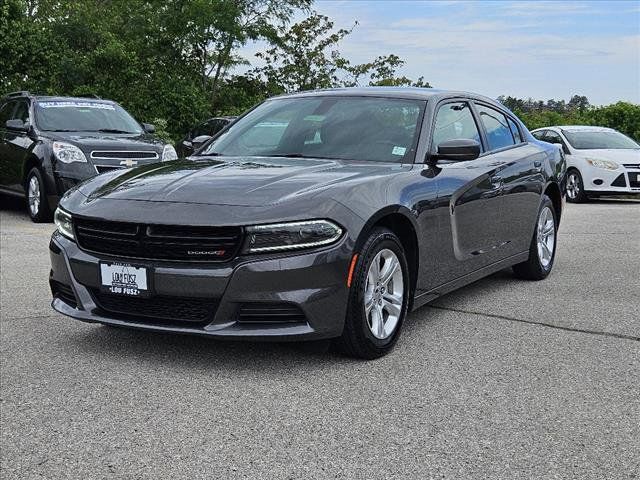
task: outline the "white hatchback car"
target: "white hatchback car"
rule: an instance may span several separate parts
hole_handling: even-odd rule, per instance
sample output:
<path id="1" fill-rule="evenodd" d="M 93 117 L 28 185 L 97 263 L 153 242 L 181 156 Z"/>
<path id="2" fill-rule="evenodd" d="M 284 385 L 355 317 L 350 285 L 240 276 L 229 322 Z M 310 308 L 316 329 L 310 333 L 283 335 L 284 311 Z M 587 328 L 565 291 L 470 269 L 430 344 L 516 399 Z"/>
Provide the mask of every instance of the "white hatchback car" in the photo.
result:
<path id="1" fill-rule="evenodd" d="M 567 200 L 571 202 L 586 202 L 590 196 L 624 194 L 640 194 L 640 145 L 632 139 L 613 129 L 603 127 L 585 126 L 554 126 L 537 129 L 531 132 L 536 139 L 560 145 L 566 156 L 567 168 L 567 180 L 566 184 Z"/>

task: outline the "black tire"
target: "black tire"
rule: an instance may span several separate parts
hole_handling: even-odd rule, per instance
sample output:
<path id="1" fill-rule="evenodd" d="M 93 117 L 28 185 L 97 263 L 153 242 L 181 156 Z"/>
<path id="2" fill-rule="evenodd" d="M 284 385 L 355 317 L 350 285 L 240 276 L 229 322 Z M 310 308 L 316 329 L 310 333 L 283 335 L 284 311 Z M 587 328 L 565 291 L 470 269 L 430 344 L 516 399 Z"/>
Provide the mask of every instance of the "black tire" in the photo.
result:
<path id="1" fill-rule="evenodd" d="M 558 222 L 555 210 L 551 199 L 544 194 L 536 218 L 534 231 L 530 246 L 529 257 L 527 261 L 514 265 L 513 269 L 515 276 L 522 279 L 539 281 L 546 278 L 552 270 L 554 264 L 557 242 L 557 232 Z M 541 215 L 544 210 L 550 211 L 553 219 L 554 236 L 553 239 L 553 249 L 549 263 L 544 265 L 540 257 L 538 250 L 538 227 Z"/>
<path id="2" fill-rule="evenodd" d="M 395 234 L 386 228 L 375 228 L 371 233 L 362 248 L 354 270 L 343 334 L 336 341 L 337 347 L 344 353 L 350 356 L 363 359 L 374 359 L 385 355 L 393 348 L 399 337 L 402 325 L 407 313 L 410 290 L 410 281 L 405 254 L 401 243 Z M 402 271 L 403 297 L 399 318 L 394 329 L 387 338 L 381 339 L 374 336 L 371 330 L 365 313 L 364 298 L 367 276 L 370 266 L 377 254 L 385 249 L 389 249 L 396 255 Z"/>
<path id="3" fill-rule="evenodd" d="M 42 174 L 38 168 L 34 167 L 30 171 L 27 177 L 25 185 L 26 202 L 27 210 L 32 221 L 36 223 L 44 223 L 51 222 L 53 216 L 50 208 L 49 207 L 46 189 Z M 33 181 L 37 182 L 38 188 L 38 199 L 37 203 L 31 203 L 30 186 Z"/>
<path id="4" fill-rule="evenodd" d="M 584 183 L 582 177 L 580 173 L 577 169 L 573 168 L 567 172 L 567 193 L 566 198 L 568 202 L 573 203 L 583 203 L 588 201 L 589 199 L 585 191 Z M 571 185 L 572 179 L 574 179 L 575 183 L 575 191 Z"/>

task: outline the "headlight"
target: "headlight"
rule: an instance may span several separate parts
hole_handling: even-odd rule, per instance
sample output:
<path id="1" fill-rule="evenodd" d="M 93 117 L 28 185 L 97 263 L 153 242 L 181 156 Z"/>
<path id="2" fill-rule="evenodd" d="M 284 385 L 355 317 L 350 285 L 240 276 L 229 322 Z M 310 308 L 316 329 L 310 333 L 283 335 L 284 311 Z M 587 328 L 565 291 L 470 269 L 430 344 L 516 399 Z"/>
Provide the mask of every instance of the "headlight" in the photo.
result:
<path id="1" fill-rule="evenodd" d="M 592 166 L 598 168 L 610 170 L 614 170 L 618 169 L 619 165 L 614 162 L 608 160 L 594 159 L 586 159 L 587 163 L 588 163 Z"/>
<path id="2" fill-rule="evenodd" d="M 313 221 L 294 222 L 253 226 L 246 227 L 247 235 L 243 249 L 243 253 L 254 253 L 280 251 L 313 247 L 331 244 L 340 238 L 343 231 L 338 225 L 326 220 L 311 220 Z"/>
<path id="3" fill-rule="evenodd" d="M 68 143 L 55 141 L 53 144 L 53 151 L 54 155 L 59 161 L 64 163 L 83 162 L 87 162 L 86 156 L 84 154 L 79 148 L 74 145 Z"/>
<path id="4" fill-rule="evenodd" d="M 165 145 L 163 150 L 162 157 L 162 161 L 168 161 L 175 160 L 178 158 L 177 153 L 175 149 L 172 145 Z"/>
<path id="5" fill-rule="evenodd" d="M 57 208 L 54 214 L 54 222 L 59 232 L 66 237 L 72 240 L 75 240 L 73 229 L 72 216 L 60 208 Z"/>

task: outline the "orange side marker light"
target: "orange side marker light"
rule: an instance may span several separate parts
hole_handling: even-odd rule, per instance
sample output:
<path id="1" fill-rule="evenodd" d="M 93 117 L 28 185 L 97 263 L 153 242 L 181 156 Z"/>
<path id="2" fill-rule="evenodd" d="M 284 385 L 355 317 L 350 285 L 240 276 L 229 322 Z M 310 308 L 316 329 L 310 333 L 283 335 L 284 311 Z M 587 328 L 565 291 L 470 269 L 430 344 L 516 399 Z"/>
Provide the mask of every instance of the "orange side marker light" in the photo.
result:
<path id="1" fill-rule="evenodd" d="M 351 288 L 351 286 L 353 274 L 358 257 L 358 253 L 354 254 L 350 263 L 349 272 L 348 270 L 347 287 Z"/>

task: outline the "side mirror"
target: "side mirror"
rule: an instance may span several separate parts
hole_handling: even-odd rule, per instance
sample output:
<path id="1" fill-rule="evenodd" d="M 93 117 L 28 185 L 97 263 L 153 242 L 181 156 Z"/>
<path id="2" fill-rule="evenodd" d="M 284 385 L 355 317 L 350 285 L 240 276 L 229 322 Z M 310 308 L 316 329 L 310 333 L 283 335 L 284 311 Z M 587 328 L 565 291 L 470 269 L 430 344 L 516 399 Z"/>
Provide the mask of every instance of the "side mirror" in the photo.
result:
<path id="1" fill-rule="evenodd" d="M 201 135 L 192 139 L 192 147 L 194 151 L 194 152 L 200 149 L 205 143 L 209 141 L 212 137 L 208 135 Z"/>
<path id="2" fill-rule="evenodd" d="M 152 124 L 146 123 L 142 123 L 142 126 L 145 132 L 152 134 L 155 133 L 155 126 Z"/>
<path id="3" fill-rule="evenodd" d="M 7 129 L 19 131 L 26 132 L 29 130 L 29 124 L 19 119 L 10 119 L 12 120 L 7 120 L 5 125 Z"/>
<path id="4" fill-rule="evenodd" d="M 440 143 L 437 147 L 437 154 L 430 156 L 433 160 L 437 161 L 441 160 L 453 162 L 473 160 L 479 157 L 481 150 L 481 146 L 479 142 L 471 139 L 453 139 Z"/>

